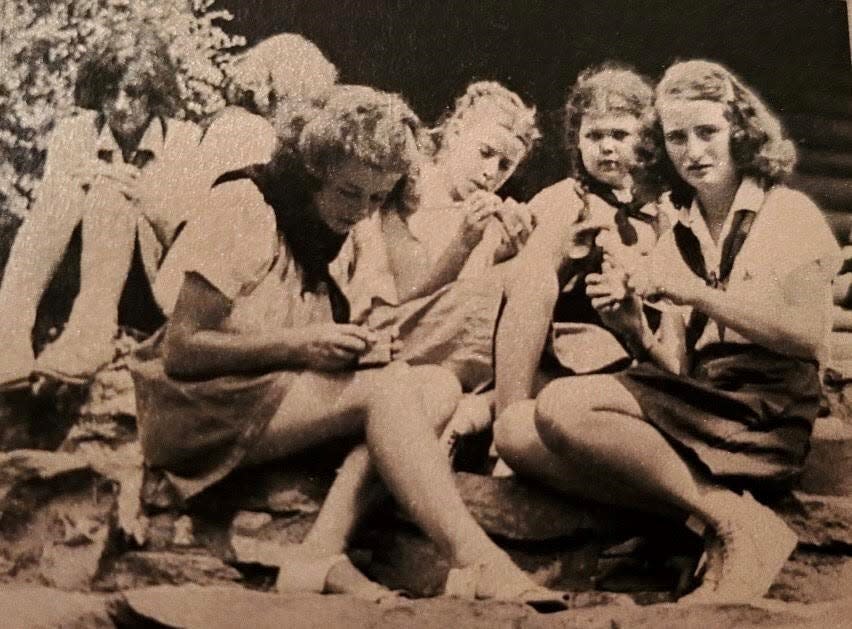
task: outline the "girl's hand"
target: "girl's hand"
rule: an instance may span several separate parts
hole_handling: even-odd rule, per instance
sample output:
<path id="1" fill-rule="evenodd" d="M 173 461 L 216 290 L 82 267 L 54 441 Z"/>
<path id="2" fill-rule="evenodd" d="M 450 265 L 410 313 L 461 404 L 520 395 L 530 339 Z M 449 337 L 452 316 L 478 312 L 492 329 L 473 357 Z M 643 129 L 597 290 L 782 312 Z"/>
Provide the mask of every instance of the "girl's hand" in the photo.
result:
<path id="1" fill-rule="evenodd" d="M 377 342 L 376 335 L 366 327 L 353 324 L 336 324 L 332 323 L 311 325 L 300 329 L 302 338 L 298 345 L 300 355 L 306 367 L 322 371 L 335 371 L 353 367 L 358 357 L 366 352 L 371 345 Z"/>
<path id="2" fill-rule="evenodd" d="M 675 305 L 694 305 L 706 287 L 705 281 L 680 265 L 676 268 L 663 268 L 659 265 L 655 264 L 633 275 L 630 280 L 631 288 L 647 300 L 652 301 L 663 299 Z"/>
<path id="3" fill-rule="evenodd" d="M 503 202 L 497 195 L 480 190 L 473 193 L 462 203 L 462 211 L 465 217 L 460 226 L 459 236 L 466 247 L 472 249 L 478 245 L 489 222 L 490 217 L 494 216 Z"/>
<path id="4" fill-rule="evenodd" d="M 535 226 L 535 218 L 525 204 L 521 204 L 510 198 L 505 200 L 495 213 L 501 228 L 501 242 L 494 256 L 495 263 L 500 262 L 515 256 L 526 243 Z"/>
<path id="5" fill-rule="evenodd" d="M 123 162 L 111 163 L 99 160 L 79 165 L 73 172 L 73 176 L 83 185 L 92 186 L 98 184 L 112 185 L 129 198 L 136 198 L 137 182 L 141 171 L 134 166 Z"/>
<path id="6" fill-rule="evenodd" d="M 586 276 L 586 294 L 606 325 L 612 329 L 631 334 L 641 333 L 642 327 L 642 303 L 638 295 L 630 288 L 628 272 L 622 267 L 614 264 L 611 259 L 605 259 L 602 265 L 602 273 L 591 273 Z"/>

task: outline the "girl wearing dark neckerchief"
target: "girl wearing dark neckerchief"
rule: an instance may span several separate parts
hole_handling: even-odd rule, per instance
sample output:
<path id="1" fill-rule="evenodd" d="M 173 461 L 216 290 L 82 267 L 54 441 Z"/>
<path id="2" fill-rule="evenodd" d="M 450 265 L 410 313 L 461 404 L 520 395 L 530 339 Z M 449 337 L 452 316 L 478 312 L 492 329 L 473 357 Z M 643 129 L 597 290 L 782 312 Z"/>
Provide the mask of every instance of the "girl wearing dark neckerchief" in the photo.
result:
<path id="1" fill-rule="evenodd" d="M 655 103 L 674 175 L 670 202 L 678 220 L 657 244 L 645 269 L 608 257 L 601 273 L 588 276 L 588 292 L 601 317 L 639 349 L 645 361 L 620 373 L 557 380 L 545 388 L 529 410 L 537 441 L 503 440 L 501 453 L 517 468 L 565 492 L 623 507 L 630 507 L 673 517 L 705 536 L 705 566 L 699 587 L 681 601 L 701 603 L 743 603 L 764 596 L 796 544 L 796 536 L 779 517 L 752 497 L 786 490 L 801 472 L 819 402 L 818 363 L 826 354 L 831 318 L 831 281 L 839 266 L 839 247 L 818 208 L 804 195 L 781 184 L 795 164 L 795 149 L 765 105 L 741 80 L 719 64 L 700 60 L 677 63 L 668 69 L 657 87 Z M 643 303 L 662 303 L 661 323 L 656 331 L 649 326 Z"/>
<path id="2" fill-rule="evenodd" d="M 457 404 L 460 386 L 452 374 L 436 366 L 413 367 L 397 362 L 378 368 L 356 369 L 357 360 L 378 340 L 371 329 L 349 322 L 349 305 L 328 268 L 354 224 L 380 207 L 408 169 L 416 152 L 416 117 L 399 97 L 361 86 L 339 86 L 301 130 L 295 147 L 284 143 L 270 163 L 222 174 L 206 200 L 207 212 L 189 224 L 172 251 L 172 263 L 187 271 L 172 317 L 162 331 L 137 353 L 134 366 L 141 443 L 148 465 L 162 469 L 183 497 L 193 497 L 240 466 L 277 461 L 336 437 L 363 436 L 365 444 L 356 447 L 343 463 L 314 526 L 301 544 L 276 547 L 255 555 L 236 538 L 237 553 L 247 560 L 279 563 L 278 591 L 344 592 L 375 601 L 393 594 L 360 574 L 343 553 L 377 476 L 452 562 L 456 592 L 464 581 L 466 596 L 550 603 L 564 607 L 560 595 L 538 587 L 488 537 L 463 506 L 435 431 L 447 420 Z"/>
<path id="3" fill-rule="evenodd" d="M 497 416 L 513 403 L 533 397 L 544 381 L 560 376 L 613 371 L 628 365 L 631 357 L 627 341 L 606 326 L 586 295 L 586 276 L 600 272 L 605 251 L 636 263 L 653 248 L 660 226 L 655 205 L 646 203 L 655 196 L 650 174 L 657 151 L 653 133 L 653 89 L 648 81 L 629 69 L 613 62 L 585 70 L 571 89 L 566 106 L 566 136 L 571 176 L 540 192 L 528 205 L 538 224 L 516 263 L 524 269 L 514 275 L 524 280 L 511 292 L 498 327 L 496 348 Z"/>

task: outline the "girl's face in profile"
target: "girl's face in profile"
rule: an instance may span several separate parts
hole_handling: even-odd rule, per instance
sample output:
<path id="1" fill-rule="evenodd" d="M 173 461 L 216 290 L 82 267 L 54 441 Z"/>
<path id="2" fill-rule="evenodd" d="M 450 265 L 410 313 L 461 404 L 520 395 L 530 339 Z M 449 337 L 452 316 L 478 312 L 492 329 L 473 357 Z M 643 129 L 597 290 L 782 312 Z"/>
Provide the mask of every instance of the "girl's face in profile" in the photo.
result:
<path id="1" fill-rule="evenodd" d="M 707 100 L 668 99 L 657 104 L 665 140 L 666 150 L 680 177 L 698 192 L 716 190 L 721 186 L 736 186 L 738 177 L 736 167 L 730 151 L 731 125 L 727 117 L 728 109 L 726 104 Z"/>
<path id="2" fill-rule="evenodd" d="M 580 127 L 578 146 L 583 165 L 591 177 L 615 189 L 628 188 L 632 183 L 631 173 L 637 164 L 637 151 L 640 140 L 641 123 L 634 115 L 621 113 L 588 113 L 583 116 Z"/>
<path id="3" fill-rule="evenodd" d="M 500 188 L 514 172 L 526 153 L 525 145 L 503 122 L 507 116 L 500 108 L 488 103 L 481 103 L 467 111 L 461 121 L 456 133 L 448 133 L 440 157 L 449 181 L 451 196 L 457 200 L 463 200 L 477 190 L 493 192 Z"/>
<path id="4" fill-rule="evenodd" d="M 364 163 L 354 158 L 345 161 L 339 166 L 330 170 L 324 180 L 321 188 L 313 196 L 314 206 L 322 221 L 333 231 L 339 234 L 348 233 L 355 224 L 382 206 L 402 176 L 401 173 L 389 172 Z"/>

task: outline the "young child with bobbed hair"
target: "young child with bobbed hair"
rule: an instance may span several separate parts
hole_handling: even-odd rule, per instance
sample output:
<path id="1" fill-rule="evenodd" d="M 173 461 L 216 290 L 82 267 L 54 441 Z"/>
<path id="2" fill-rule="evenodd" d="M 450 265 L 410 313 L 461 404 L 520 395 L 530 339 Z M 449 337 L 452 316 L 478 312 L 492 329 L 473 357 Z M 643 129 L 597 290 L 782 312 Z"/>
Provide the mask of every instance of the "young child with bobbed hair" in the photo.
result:
<path id="1" fill-rule="evenodd" d="M 513 403 L 531 398 L 544 381 L 555 376 L 616 371 L 630 363 L 633 353 L 630 341 L 613 331 L 599 315 L 587 294 L 587 279 L 600 272 L 609 254 L 636 264 L 649 253 L 667 223 L 654 203 L 662 188 L 655 168 L 661 151 L 656 133 L 652 83 L 628 67 L 611 61 L 582 71 L 569 92 L 565 108 L 565 137 L 570 176 L 541 191 L 527 204 L 538 224 L 517 262 L 523 269 L 518 275 L 525 278 L 515 296 L 507 301 L 498 329 L 496 351 L 497 377 L 497 407 L 502 412 Z"/>

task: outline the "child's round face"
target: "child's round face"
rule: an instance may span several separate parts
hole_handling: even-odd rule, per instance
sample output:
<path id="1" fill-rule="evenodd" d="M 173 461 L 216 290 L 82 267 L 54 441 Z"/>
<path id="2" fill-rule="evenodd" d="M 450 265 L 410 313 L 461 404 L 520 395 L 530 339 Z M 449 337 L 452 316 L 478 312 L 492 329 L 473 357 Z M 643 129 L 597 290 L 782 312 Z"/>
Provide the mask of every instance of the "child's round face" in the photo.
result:
<path id="1" fill-rule="evenodd" d="M 640 141 L 641 124 L 638 118 L 629 114 L 618 113 L 584 114 L 580 125 L 578 146 L 583 165 L 591 177 L 615 189 L 621 189 L 629 186 L 632 181 L 630 174 L 637 164 L 637 151 Z"/>
<path id="2" fill-rule="evenodd" d="M 457 132 L 449 134 L 442 152 L 441 159 L 449 178 L 451 195 L 460 201 L 477 190 L 496 191 L 511 176 L 526 153 L 526 148 L 522 141 L 500 122 L 506 115 L 493 105 L 483 104 L 473 108 L 466 113 Z"/>

